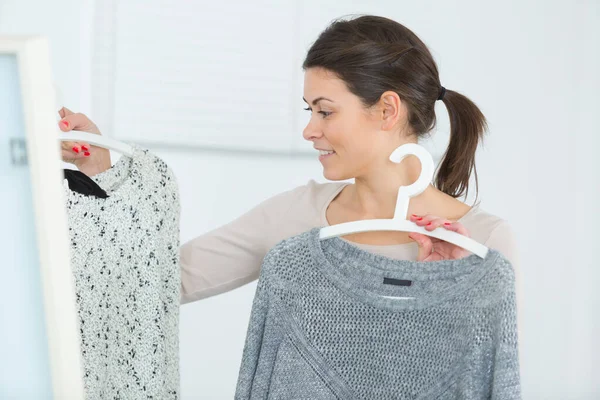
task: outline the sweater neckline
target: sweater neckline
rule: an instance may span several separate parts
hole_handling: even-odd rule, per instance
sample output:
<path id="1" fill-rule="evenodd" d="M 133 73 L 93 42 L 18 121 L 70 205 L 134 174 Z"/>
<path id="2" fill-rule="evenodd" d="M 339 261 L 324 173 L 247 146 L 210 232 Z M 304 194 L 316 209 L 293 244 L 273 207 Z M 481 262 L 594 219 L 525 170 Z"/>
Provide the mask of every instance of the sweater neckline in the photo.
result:
<path id="1" fill-rule="evenodd" d="M 98 185 L 108 194 L 108 198 L 100 198 L 83 195 L 71 190 L 65 182 L 65 188 L 70 198 L 77 198 L 81 201 L 88 201 L 92 202 L 101 201 L 105 203 L 110 203 L 122 197 L 124 194 L 129 192 L 128 187 L 135 183 L 140 176 L 139 172 L 141 163 L 141 158 L 146 152 L 137 146 L 133 146 L 134 150 L 132 156 L 121 156 L 117 162 L 108 169 L 100 173 L 90 177 Z"/>
<path id="2" fill-rule="evenodd" d="M 484 259 L 474 254 L 458 260 L 445 260 L 429 262 L 403 260 L 395 259 L 366 251 L 338 237 L 321 240 L 319 234 L 321 228 L 313 228 L 309 234 L 309 246 L 314 262 L 327 277 L 337 288 L 356 300 L 370 305 L 376 308 L 391 311 L 396 311 L 426 308 L 441 303 L 459 295 L 470 288 L 490 271 L 498 256 L 496 250 L 490 249 Z M 417 281 L 433 281 L 445 279 L 460 278 L 457 282 L 445 288 L 437 290 L 432 293 L 418 294 L 411 299 L 390 298 L 373 292 L 360 286 L 357 281 L 344 274 L 339 267 L 330 261 L 330 257 L 347 264 L 345 260 L 352 260 L 352 268 L 362 273 L 383 278 L 406 279 Z"/>

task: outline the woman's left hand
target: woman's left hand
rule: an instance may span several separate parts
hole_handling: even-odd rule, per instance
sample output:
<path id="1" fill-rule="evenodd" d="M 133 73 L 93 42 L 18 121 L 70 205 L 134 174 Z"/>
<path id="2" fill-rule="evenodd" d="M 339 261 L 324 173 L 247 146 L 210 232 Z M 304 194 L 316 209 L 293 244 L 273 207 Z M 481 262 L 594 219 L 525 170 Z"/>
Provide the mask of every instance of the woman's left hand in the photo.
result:
<path id="1" fill-rule="evenodd" d="M 422 234 L 416 233 L 410 233 L 409 237 L 417 243 L 419 247 L 419 251 L 417 261 L 436 261 L 443 260 L 460 259 L 470 255 L 469 251 L 453 244 L 439 239 Z M 412 214 L 409 220 L 424 228 L 428 231 L 432 231 L 438 228 L 442 228 L 469 237 L 469 233 L 466 229 L 460 222 L 452 221 L 432 215 L 416 215 Z"/>

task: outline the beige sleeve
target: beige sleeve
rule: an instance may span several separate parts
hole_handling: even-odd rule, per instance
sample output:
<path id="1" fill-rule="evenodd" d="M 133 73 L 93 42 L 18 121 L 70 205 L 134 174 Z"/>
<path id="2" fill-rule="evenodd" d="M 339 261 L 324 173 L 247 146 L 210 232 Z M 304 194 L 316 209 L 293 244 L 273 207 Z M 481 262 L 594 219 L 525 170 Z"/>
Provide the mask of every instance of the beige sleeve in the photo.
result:
<path id="1" fill-rule="evenodd" d="M 180 250 L 181 278 L 181 304 L 187 303 L 229 291 L 257 279 L 264 257 L 270 248 L 285 237 L 278 237 L 279 233 L 284 234 L 278 227 L 285 221 L 290 209 L 305 190 L 306 186 L 302 186 L 277 195 L 263 202 L 235 220 L 223 226 L 195 238 L 183 244 Z"/>
<path id="2" fill-rule="evenodd" d="M 522 281 L 522 277 L 519 257 L 516 239 L 515 235 L 509 223 L 503 220 L 494 228 L 485 244 L 489 248 L 499 251 L 511 264 L 513 268 L 515 276 L 515 287 L 517 311 L 517 324 L 519 328 L 522 326 L 522 308 L 523 304 Z"/>

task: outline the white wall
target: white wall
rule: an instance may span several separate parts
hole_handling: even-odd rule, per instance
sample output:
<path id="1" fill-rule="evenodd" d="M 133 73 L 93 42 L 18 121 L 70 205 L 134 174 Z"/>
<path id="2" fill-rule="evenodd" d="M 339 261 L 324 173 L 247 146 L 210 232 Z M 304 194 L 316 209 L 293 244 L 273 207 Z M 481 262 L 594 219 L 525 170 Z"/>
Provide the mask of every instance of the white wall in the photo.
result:
<path id="1" fill-rule="evenodd" d="M 524 293 L 522 362 L 524 399 L 595 399 L 600 397 L 600 311 L 600 274 L 592 259 L 598 242 L 600 164 L 595 153 L 600 147 L 598 119 L 600 85 L 597 72 L 600 68 L 600 4 L 593 0 L 574 2 L 513 0 L 495 3 L 467 1 L 453 3 L 388 1 L 377 3 L 383 13 L 408 24 L 430 45 L 439 62 L 443 84 L 451 89 L 462 90 L 479 103 L 490 121 L 490 134 L 478 157 L 480 195 L 484 208 L 511 221 L 520 241 Z M 182 203 L 181 237 L 184 241 L 230 220 L 267 197 L 320 176 L 319 162 L 307 158 L 287 159 L 284 155 L 270 158 L 172 148 L 154 148 L 174 169 L 180 184 Z M 254 288 L 253 284 L 233 292 L 181 307 L 181 352 L 182 394 L 184 399 L 232 399 Z M 31 0 L 0 0 L 0 32 L 45 32 L 51 37 L 56 77 L 67 106 L 87 112 L 90 108 L 90 71 L 86 45 L 90 4 L 69 0 L 49 3 Z M 443 107 L 438 107 L 442 137 L 447 118 Z M 459 35 L 454 44 L 442 39 L 451 34 Z"/>
<path id="2" fill-rule="evenodd" d="M 178 178 L 182 203 L 181 226 L 181 237 L 184 241 L 227 222 L 268 197 L 289 188 L 305 183 L 310 177 L 319 178 L 320 172 L 318 161 L 301 159 L 289 160 L 284 157 L 277 159 L 268 159 L 252 157 L 212 155 L 208 153 L 157 151 L 174 170 Z M 230 293 L 183 306 L 180 319 L 182 399 L 232 399 L 233 395 L 255 287 L 254 283 Z"/>
<path id="3" fill-rule="evenodd" d="M 0 34 L 19 35 L 44 35 L 48 37 L 53 57 L 52 65 L 57 87 L 57 97 L 62 101 L 83 112 L 90 112 L 91 53 L 92 23 L 91 25 L 93 0 L 57 0 L 53 1 L 33 0 L 0 0 Z"/>

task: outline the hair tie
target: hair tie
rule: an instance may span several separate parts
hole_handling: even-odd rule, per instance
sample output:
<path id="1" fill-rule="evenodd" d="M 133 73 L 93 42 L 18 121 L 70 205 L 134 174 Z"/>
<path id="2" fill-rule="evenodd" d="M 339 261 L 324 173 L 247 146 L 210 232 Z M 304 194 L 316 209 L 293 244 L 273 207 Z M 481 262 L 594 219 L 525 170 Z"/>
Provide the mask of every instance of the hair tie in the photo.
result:
<path id="1" fill-rule="evenodd" d="M 441 87 L 441 91 L 437 99 L 438 100 L 443 100 L 444 96 L 446 92 L 446 88 L 442 86 Z"/>

